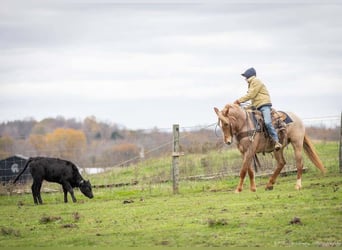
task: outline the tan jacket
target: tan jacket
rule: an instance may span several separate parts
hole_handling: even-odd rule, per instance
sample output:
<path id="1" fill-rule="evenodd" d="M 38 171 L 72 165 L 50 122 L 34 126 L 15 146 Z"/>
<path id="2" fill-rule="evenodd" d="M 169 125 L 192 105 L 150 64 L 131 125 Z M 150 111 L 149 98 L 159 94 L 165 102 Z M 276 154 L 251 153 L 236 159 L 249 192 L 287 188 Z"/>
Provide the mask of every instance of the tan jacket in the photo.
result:
<path id="1" fill-rule="evenodd" d="M 249 84 L 248 87 L 248 91 L 246 95 L 237 100 L 241 103 L 251 100 L 251 105 L 256 107 L 257 108 L 267 104 L 272 105 L 270 96 L 268 91 L 266 87 L 259 79 L 254 76 L 253 76 L 247 79 Z"/>

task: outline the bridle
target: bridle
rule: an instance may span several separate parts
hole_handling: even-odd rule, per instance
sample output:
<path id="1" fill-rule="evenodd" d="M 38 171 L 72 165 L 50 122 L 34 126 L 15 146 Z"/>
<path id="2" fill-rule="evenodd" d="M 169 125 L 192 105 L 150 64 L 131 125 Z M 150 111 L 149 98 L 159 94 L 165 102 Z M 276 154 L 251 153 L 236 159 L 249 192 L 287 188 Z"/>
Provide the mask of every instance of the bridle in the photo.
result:
<path id="1" fill-rule="evenodd" d="M 243 138 L 247 136 L 252 143 L 254 140 L 254 138 L 257 132 L 261 132 L 259 127 L 259 130 L 258 128 L 258 124 L 255 120 L 255 122 L 252 121 L 255 127 L 254 129 L 250 127 L 249 121 L 252 119 L 247 111 L 245 109 L 245 119 L 247 130 L 247 131 L 240 132 L 235 134 L 237 140 L 239 141 Z M 228 122 L 227 122 L 222 119 L 219 118 L 215 128 L 215 133 L 218 138 L 219 136 L 217 133 L 217 127 L 221 127 L 222 131 L 223 129 L 220 125 L 220 120 L 222 124 L 223 123 L 227 124 L 229 127 L 229 132 L 232 139 L 231 143 L 232 143 L 234 138 L 233 129 L 233 125 L 231 121 L 228 116 L 225 116 L 225 119 L 226 117 Z"/>
<path id="2" fill-rule="evenodd" d="M 218 119 L 218 121 L 215 127 L 215 133 L 218 138 L 220 136 L 218 135 L 217 134 L 217 127 L 220 127 L 222 130 L 222 127 L 220 125 L 220 119 Z M 230 133 L 233 137 L 232 124 L 233 123 L 228 123 L 230 131 Z"/>
<path id="3" fill-rule="evenodd" d="M 220 127 L 223 132 L 223 126 L 220 126 L 220 122 L 226 124 L 227 124 L 229 131 L 230 135 L 232 139 L 230 143 L 229 143 L 230 145 L 233 141 L 234 135 L 233 136 L 233 131 L 232 127 L 233 127 L 232 123 L 230 121 L 229 117 L 225 117 L 228 118 L 228 122 L 223 122 L 223 120 L 219 118 L 218 117 L 218 121 L 215 127 L 215 134 L 218 138 L 220 136 L 217 133 L 217 127 Z M 224 131 L 223 134 L 224 136 Z"/>
<path id="4" fill-rule="evenodd" d="M 239 143 L 242 138 L 248 137 L 248 138 L 250 142 L 249 146 L 251 146 L 253 144 L 254 138 L 257 132 L 261 132 L 258 130 L 258 126 L 257 122 L 254 122 L 255 128 L 253 129 L 250 128 L 249 123 L 250 114 L 245 110 L 246 119 L 246 123 L 247 131 L 240 132 L 235 134 L 236 138 Z M 225 144 L 230 144 L 234 142 L 233 141 L 234 138 L 232 126 L 233 126 L 228 116 L 224 116 L 226 117 L 228 122 L 227 125 L 229 126 L 229 130 L 231 138 L 232 138 L 231 142 Z M 260 169 L 260 163 L 258 158 L 256 154 L 253 157 L 253 163 L 255 171 L 256 173 L 258 169 L 258 166 Z M 215 128 L 215 133 L 218 138 L 218 136 L 216 132 L 217 127 L 220 127 L 220 121 L 223 122 L 223 120 L 219 118 Z M 253 119 L 252 117 L 252 121 L 253 123 Z M 221 128 L 223 131 L 222 127 Z"/>

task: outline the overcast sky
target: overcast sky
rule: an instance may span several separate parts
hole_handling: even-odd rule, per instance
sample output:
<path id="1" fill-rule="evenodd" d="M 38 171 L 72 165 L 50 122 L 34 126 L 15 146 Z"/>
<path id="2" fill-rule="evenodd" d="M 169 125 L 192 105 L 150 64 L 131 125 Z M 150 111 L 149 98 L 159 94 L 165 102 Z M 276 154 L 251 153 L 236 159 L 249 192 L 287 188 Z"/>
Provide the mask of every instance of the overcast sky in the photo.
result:
<path id="1" fill-rule="evenodd" d="M 152 0 L 0 0 L 0 122 L 32 117 L 37 120 L 59 116 L 80 119 L 93 115 L 99 120 L 121 124 L 129 128 L 170 128 L 175 123 L 185 126 L 207 125 L 217 121 L 212 107 L 222 108 L 227 103 L 232 102 L 246 93 L 248 86 L 240 74 L 251 66 L 255 67 L 258 76 L 268 87 L 274 107 L 281 110 L 294 111 L 302 118 L 322 117 L 340 114 L 342 105 L 342 1 L 297 1 L 262 1 L 196 0 L 192 1 Z"/>

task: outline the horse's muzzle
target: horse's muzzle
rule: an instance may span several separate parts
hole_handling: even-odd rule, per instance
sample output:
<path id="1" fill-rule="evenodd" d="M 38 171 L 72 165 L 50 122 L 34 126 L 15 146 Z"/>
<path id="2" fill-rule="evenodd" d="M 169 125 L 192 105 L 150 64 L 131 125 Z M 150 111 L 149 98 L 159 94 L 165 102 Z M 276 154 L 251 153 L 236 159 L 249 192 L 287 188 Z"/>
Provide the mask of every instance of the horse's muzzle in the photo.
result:
<path id="1" fill-rule="evenodd" d="M 225 142 L 227 145 L 231 145 L 232 143 L 232 141 L 227 141 Z"/>

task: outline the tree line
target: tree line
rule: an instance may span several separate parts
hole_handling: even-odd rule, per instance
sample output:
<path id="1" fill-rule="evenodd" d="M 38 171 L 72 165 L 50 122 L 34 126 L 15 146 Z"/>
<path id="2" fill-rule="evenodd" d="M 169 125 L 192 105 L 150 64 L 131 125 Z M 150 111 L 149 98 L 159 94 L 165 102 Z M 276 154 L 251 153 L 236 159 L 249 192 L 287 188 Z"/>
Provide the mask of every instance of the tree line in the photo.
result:
<path id="1" fill-rule="evenodd" d="M 83 120 L 69 119 L 60 116 L 55 118 L 47 118 L 40 121 L 29 119 L 4 122 L 0 124 L 0 160 L 12 155 L 19 154 L 27 156 L 41 156 L 58 157 L 76 162 L 80 167 L 111 167 L 115 166 L 129 164 L 142 158 L 170 155 L 172 148 L 172 130 L 167 131 L 156 128 L 147 130 L 132 130 L 118 124 L 100 121 L 94 116 L 87 117 Z M 185 130 L 181 130 L 181 151 L 188 153 L 205 153 L 211 150 L 216 150 L 223 147 L 221 136 L 215 134 L 214 127 L 206 128 L 199 127 L 195 129 Z M 321 140 L 339 140 L 339 136 L 340 132 L 339 128 L 307 127 L 307 132 L 312 139 Z"/>
<path id="2" fill-rule="evenodd" d="M 26 156 L 41 156 L 58 157 L 76 162 L 79 166 L 88 167 L 110 167 L 118 165 L 121 163 L 129 164 L 141 158 L 154 157 L 165 155 L 169 155 L 171 151 L 172 133 L 171 129 L 166 131 L 155 128 L 147 130 L 132 130 L 120 125 L 113 123 L 98 121 L 95 116 L 90 116 L 81 121 L 74 119 L 68 119 L 61 116 L 54 118 L 48 118 L 38 121 L 32 119 L 20 120 L 5 122 L 0 124 L 0 160 L 12 155 L 19 154 Z M 215 146 L 215 142 L 211 142 L 214 133 L 210 130 L 202 130 L 192 133 L 183 140 L 183 144 L 189 151 L 194 152 L 204 151 Z M 129 158 L 134 160 L 125 163 Z M 166 145 L 161 148 L 160 145 Z M 184 135 L 188 133 L 184 131 Z"/>

